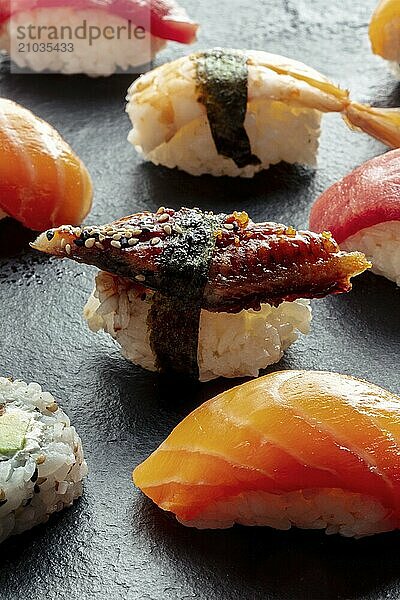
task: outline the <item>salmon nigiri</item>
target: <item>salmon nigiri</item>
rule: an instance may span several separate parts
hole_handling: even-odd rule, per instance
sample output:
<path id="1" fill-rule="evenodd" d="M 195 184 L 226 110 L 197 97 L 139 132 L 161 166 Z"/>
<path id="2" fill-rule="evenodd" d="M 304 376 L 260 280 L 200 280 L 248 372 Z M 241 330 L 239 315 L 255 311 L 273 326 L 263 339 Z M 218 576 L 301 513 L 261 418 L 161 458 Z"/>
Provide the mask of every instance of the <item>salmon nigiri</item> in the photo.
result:
<path id="1" fill-rule="evenodd" d="M 200 528 L 225 528 L 237 523 L 248 525 L 265 525 L 286 530 L 293 525 L 301 528 L 326 529 L 326 533 L 358 537 L 395 529 L 400 526 L 400 398 L 373 384 L 335 373 L 307 371 L 281 371 L 246 383 L 223 393 L 200 406 L 181 422 L 155 452 L 134 470 L 133 482 L 163 510 L 171 511 L 183 524 Z"/>
<path id="2" fill-rule="evenodd" d="M 400 4 L 399 0 L 380 0 L 372 16 L 369 28 L 369 33 L 372 49 L 375 54 L 380 56 L 389 62 L 393 72 L 399 80 L 400 78 Z"/>
<path id="3" fill-rule="evenodd" d="M 394 150 L 366 162 L 325 191 L 316 201 L 312 208 L 310 216 L 310 227 L 329 230 L 344 250 L 358 250 L 366 254 L 372 265 L 372 272 L 384 276 L 400 285 L 400 150 Z"/>
<path id="4" fill-rule="evenodd" d="M 0 98 L 0 218 L 10 216 L 21 222 L 26 227 L 37 231 L 57 226 L 66 221 L 79 225 L 90 211 L 92 201 L 92 185 L 89 173 L 81 161 L 54 128 L 25 108 L 8 99 Z"/>

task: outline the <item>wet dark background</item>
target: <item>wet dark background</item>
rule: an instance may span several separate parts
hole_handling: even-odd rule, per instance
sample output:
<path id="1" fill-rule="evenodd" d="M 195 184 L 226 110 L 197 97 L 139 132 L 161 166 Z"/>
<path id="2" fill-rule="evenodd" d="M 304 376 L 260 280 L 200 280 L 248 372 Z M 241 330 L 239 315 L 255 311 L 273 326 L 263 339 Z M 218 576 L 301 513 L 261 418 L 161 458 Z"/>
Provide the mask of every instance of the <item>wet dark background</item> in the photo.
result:
<path id="1" fill-rule="evenodd" d="M 90 471 L 82 500 L 44 526 L 4 543 L 0 549 L 0 600 L 51 599 L 229 600 L 344 599 L 396 599 L 400 597 L 400 537 L 396 532 L 357 541 L 306 531 L 277 532 L 269 529 L 236 527 L 228 531 L 202 532 L 185 528 L 153 506 L 130 482 L 130 470 L 152 452 L 178 422 L 198 404 L 238 382 L 226 380 L 196 386 L 152 374 L 126 363 L 109 337 L 91 334 L 83 322 L 81 311 L 93 284 L 94 269 L 67 261 L 56 262 L 26 249 L 28 234 L 10 221 L 0 224 L 0 348 L 1 374 L 37 381 L 58 397 L 82 436 Z M 79 77 L 9 75 L 4 62 L 0 77 L 0 94 L 19 101 L 56 126 L 89 166 L 97 195 L 88 223 L 105 222 L 137 210 L 198 205 L 213 210 L 246 209 L 254 219 L 279 220 L 300 227 L 307 224 L 310 205 L 319 193 L 362 161 L 386 151 L 384 146 L 364 135 L 349 132 L 338 115 L 324 116 L 318 169 L 314 171 L 281 164 L 251 180 L 196 178 L 143 163 L 126 140 L 130 122 L 124 112 L 124 97 L 132 75 L 95 80 Z M 367 26 L 375 0 L 266 0 L 184 1 L 189 11 L 202 25 L 197 48 L 221 45 L 268 50 L 302 60 L 351 90 L 355 99 L 381 105 L 400 105 L 399 87 L 380 60 L 370 53 Z M 312 334 L 295 344 L 276 368 L 301 368 L 334 370 L 363 377 L 399 393 L 400 292 L 395 285 L 370 273 L 358 278 L 350 295 L 315 301 Z M 173 43 L 157 58 L 159 63 L 181 55 L 186 49 Z"/>

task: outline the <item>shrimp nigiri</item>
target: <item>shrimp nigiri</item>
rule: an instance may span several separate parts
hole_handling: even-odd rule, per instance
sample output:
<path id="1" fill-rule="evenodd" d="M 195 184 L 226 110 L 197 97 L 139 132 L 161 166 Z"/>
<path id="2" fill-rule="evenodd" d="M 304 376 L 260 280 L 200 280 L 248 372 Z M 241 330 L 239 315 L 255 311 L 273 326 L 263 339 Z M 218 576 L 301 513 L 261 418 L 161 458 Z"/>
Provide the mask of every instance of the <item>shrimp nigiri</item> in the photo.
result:
<path id="1" fill-rule="evenodd" d="M 150 370 L 184 373 L 204 381 L 217 377 L 257 376 L 259 370 L 280 359 L 285 349 L 296 340 L 299 332 L 308 333 L 310 318 L 310 308 L 305 300 L 348 291 L 351 287 L 350 279 L 370 266 L 361 253 L 343 253 L 329 234 L 317 234 L 274 223 L 253 223 L 246 213 L 216 214 L 184 208 L 177 211 L 161 207 L 157 213 L 139 213 L 101 227 L 73 228 L 66 226 L 42 234 L 33 245 L 35 249 L 60 257 L 66 257 L 99 267 L 103 271 L 96 277 L 96 288 L 85 309 L 85 315 L 91 329 L 108 331 L 119 343 L 128 359 Z"/>
<path id="2" fill-rule="evenodd" d="M 237 523 L 245 525 L 264 525 L 284 530 L 294 526 L 302 528 L 325 529 L 327 534 L 339 533 L 345 536 L 359 537 L 400 528 L 400 398 L 376 385 L 337 373 L 310 371 L 284 371 L 276 372 L 227 391 L 200 406 L 181 422 L 155 452 L 134 470 L 133 482 L 162 509 L 174 513 L 181 523 L 199 528 L 225 528 Z"/>
<path id="3" fill-rule="evenodd" d="M 89 174 L 84 165 L 55 129 L 28 110 L 8 99 L 0 98 L 0 218 L 11 216 L 28 228 L 38 231 L 59 225 L 66 221 L 79 225 L 90 211 L 92 200 L 92 184 Z"/>
<path id="4" fill-rule="evenodd" d="M 328 229 L 345 250 L 359 250 L 365 253 L 372 264 L 372 271 L 384 276 L 400 285 L 400 150 L 394 150 L 366 162 L 342 179 L 334 184 L 317 199 L 312 208 L 310 216 L 310 227 Z"/>
<path id="5" fill-rule="evenodd" d="M 206 174 L 252 177 L 257 172 L 281 161 L 315 166 L 322 113 L 339 112 L 351 127 L 360 129 L 392 147 L 400 147 L 400 111 L 395 109 L 380 109 L 352 102 L 347 91 L 341 89 L 318 72 L 302 63 L 280 56 L 260 51 L 238 50 L 217 48 L 195 53 L 159 67 L 137 79 L 129 90 L 127 110 L 133 125 L 128 139 L 147 160 L 172 168 L 177 167 L 194 175 Z"/>

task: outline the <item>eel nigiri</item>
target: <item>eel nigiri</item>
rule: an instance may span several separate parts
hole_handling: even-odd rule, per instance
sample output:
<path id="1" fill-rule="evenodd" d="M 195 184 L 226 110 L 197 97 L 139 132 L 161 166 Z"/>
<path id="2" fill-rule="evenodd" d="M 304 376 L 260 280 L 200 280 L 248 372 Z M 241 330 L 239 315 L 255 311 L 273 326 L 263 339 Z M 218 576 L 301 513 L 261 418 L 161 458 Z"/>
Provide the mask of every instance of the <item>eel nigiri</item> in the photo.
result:
<path id="1" fill-rule="evenodd" d="M 85 315 L 91 329 L 107 331 L 118 341 L 128 359 L 150 370 L 182 372 L 204 381 L 217 377 L 257 376 L 260 369 L 280 359 L 284 350 L 297 338 L 298 331 L 308 333 L 310 311 L 305 299 L 349 291 L 351 278 L 370 266 L 362 253 L 342 253 L 330 235 L 301 231 L 275 223 L 253 223 L 246 213 L 214 214 L 186 208 L 177 211 L 161 207 L 156 214 L 145 212 L 126 217 L 103 227 L 73 228 L 66 226 L 43 233 L 32 246 L 36 249 L 60 257 L 66 257 L 99 267 L 103 271 L 96 277 L 96 288 L 85 309 Z"/>
<path id="2" fill-rule="evenodd" d="M 400 398 L 376 385 L 337 373 L 310 371 L 281 371 L 246 383 L 223 393 L 200 406 L 181 422 L 155 452 L 134 470 L 133 482 L 162 509 L 174 513 L 181 523 L 199 528 L 225 528 L 237 523 L 245 525 L 264 525 L 284 530 L 294 526 L 302 528 L 325 529 L 327 534 L 339 533 L 349 537 L 359 537 L 400 528 Z"/>
<path id="3" fill-rule="evenodd" d="M 0 218 L 11 216 L 30 229 L 38 231 L 59 225 L 66 221 L 79 225 L 90 211 L 92 200 L 92 185 L 90 176 L 84 165 L 54 128 L 25 108 L 8 99 L 0 98 Z"/>
<path id="4" fill-rule="evenodd" d="M 351 127 L 361 129 L 392 147 L 400 147 L 400 111 L 395 109 L 378 109 L 351 101 L 348 92 L 339 88 L 318 72 L 302 63 L 280 56 L 260 51 L 249 51 L 216 48 L 195 53 L 159 67 L 137 79 L 129 89 L 127 111 L 134 127 L 127 138 L 147 160 L 172 168 L 177 167 L 194 175 L 206 174 L 252 177 L 257 172 L 281 161 L 315 166 L 322 113 L 340 112 Z"/>
<path id="5" fill-rule="evenodd" d="M 189 18 L 185 10 L 174 0 L 34 0 L 27 2 L 23 0 L 0 0 L 0 49 L 8 52 L 19 67 L 40 71 L 47 70 L 69 74 L 84 73 L 93 76 L 110 75 L 118 69 L 127 70 L 147 65 L 169 40 L 189 44 L 195 41 L 198 25 Z M 40 48 L 50 47 L 48 51 L 31 51 L 32 44 L 41 44 Z"/>
<path id="6" fill-rule="evenodd" d="M 372 271 L 384 276 L 400 285 L 400 150 L 394 150 L 366 162 L 325 191 L 316 201 L 312 208 L 310 216 L 310 227 L 327 229 L 331 232 L 342 248 L 348 250 L 359 250 L 365 253 L 372 264 Z"/>
<path id="7" fill-rule="evenodd" d="M 398 0 L 380 0 L 372 16 L 369 28 L 369 34 L 373 52 L 390 62 L 391 69 L 397 78 L 400 79 L 400 4 Z"/>

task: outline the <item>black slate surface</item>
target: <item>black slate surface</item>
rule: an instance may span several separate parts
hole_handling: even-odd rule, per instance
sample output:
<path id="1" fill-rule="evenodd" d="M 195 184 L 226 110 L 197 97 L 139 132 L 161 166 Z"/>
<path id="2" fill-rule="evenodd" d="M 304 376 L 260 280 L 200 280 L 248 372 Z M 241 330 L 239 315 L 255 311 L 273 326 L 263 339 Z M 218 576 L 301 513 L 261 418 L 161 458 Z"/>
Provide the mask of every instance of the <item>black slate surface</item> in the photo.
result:
<path id="1" fill-rule="evenodd" d="M 130 482 L 130 470 L 156 448 L 182 417 L 203 401 L 238 382 L 229 380 L 193 386 L 146 372 L 127 363 L 107 336 L 90 334 L 80 314 L 91 289 L 95 270 L 66 261 L 57 263 L 26 249 L 27 233 L 8 221 L 0 225 L 0 357 L 2 374 L 39 382 L 60 399 L 82 437 L 90 470 L 83 499 L 43 527 L 5 542 L 0 549 L 0 600 L 75 599 L 205 600 L 374 599 L 400 598 L 400 534 L 394 533 L 356 541 L 305 531 L 277 532 L 270 529 L 236 527 L 228 531 L 200 532 L 184 528 L 152 505 Z M 124 96 L 131 79 L 130 75 L 98 80 L 76 77 L 7 75 L 5 65 L 0 76 L 0 94 L 21 102 L 55 125 L 84 159 L 93 176 L 97 196 L 89 222 L 106 222 L 133 211 L 167 206 L 196 205 L 213 210 L 246 209 L 254 219 L 270 219 L 305 227 L 312 200 L 331 183 L 365 160 L 386 150 L 382 145 L 364 135 L 351 133 L 336 114 L 324 117 L 318 170 L 312 171 L 282 164 L 250 180 L 200 179 L 143 163 L 126 141 L 130 121 L 124 113 Z M 303 60 L 352 91 L 354 98 L 378 104 L 399 105 L 399 89 L 381 61 L 370 53 L 366 28 L 375 0 L 260 0 L 185 1 L 188 11 L 203 24 L 197 48 L 219 45 L 264 49 Z M 276 368 L 302 368 L 336 370 L 368 379 L 399 393 L 399 288 L 384 279 L 368 274 L 358 278 L 350 295 L 315 301 L 312 334 L 295 344 Z M 172 43 L 157 62 L 180 56 L 186 49 Z"/>

